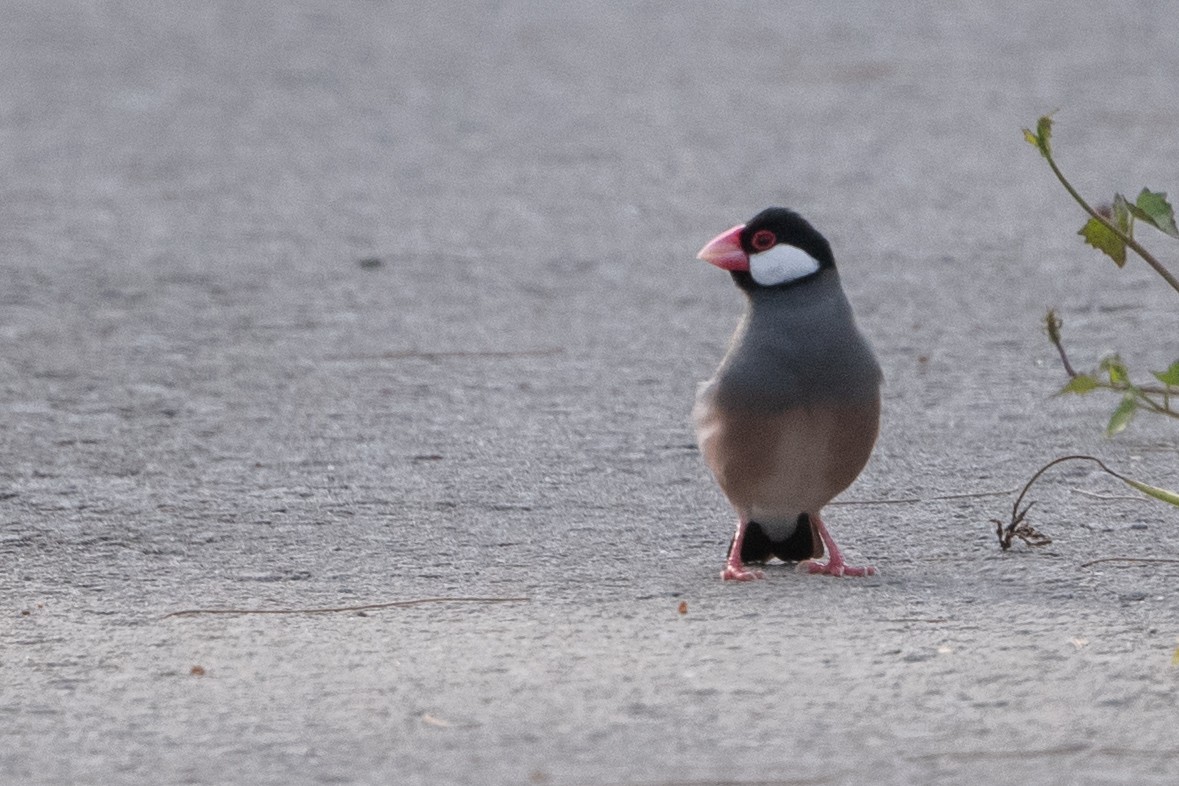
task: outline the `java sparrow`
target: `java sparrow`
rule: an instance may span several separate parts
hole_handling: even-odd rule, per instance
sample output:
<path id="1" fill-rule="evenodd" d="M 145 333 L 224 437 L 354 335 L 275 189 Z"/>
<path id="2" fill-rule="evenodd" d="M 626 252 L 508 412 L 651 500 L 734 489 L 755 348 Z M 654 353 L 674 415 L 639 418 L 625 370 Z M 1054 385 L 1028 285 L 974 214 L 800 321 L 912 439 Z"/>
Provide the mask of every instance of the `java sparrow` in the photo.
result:
<path id="1" fill-rule="evenodd" d="M 828 241 L 796 212 L 773 206 L 708 242 L 697 257 L 728 271 L 747 298 L 747 310 L 714 377 L 699 387 L 693 415 L 699 446 L 707 464 L 739 518 L 721 578 L 744 581 L 762 578 L 764 573 L 746 568 L 746 562 L 763 563 L 772 557 L 801 563 L 800 570 L 837 576 L 872 576 L 876 568 L 847 565 L 819 515 L 823 507 L 852 483 L 865 466 L 876 440 L 879 426 L 881 370 L 869 344 L 858 329 L 843 290 Z M 827 563 L 816 562 L 826 549 Z"/>

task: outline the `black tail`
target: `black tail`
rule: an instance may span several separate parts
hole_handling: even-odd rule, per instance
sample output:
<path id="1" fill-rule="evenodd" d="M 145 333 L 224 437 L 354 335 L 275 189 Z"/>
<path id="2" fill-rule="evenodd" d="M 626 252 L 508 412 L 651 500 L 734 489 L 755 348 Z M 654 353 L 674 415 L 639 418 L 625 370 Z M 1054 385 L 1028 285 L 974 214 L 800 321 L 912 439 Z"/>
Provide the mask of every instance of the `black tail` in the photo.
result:
<path id="1" fill-rule="evenodd" d="M 787 562 L 795 562 L 823 556 L 822 542 L 816 539 L 808 514 L 804 513 L 799 516 L 795 530 L 783 540 L 774 541 L 770 538 L 760 524 L 752 521 L 748 524 L 742 546 L 741 561 L 747 563 L 765 563 L 773 556 Z"/>

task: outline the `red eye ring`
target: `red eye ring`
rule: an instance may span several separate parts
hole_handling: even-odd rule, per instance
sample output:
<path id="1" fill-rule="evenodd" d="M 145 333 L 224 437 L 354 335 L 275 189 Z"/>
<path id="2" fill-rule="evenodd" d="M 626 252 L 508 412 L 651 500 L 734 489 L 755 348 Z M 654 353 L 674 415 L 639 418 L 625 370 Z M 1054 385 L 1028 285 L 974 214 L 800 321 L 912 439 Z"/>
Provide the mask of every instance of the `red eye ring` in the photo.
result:
<path id="1" fill-rule="evenodd" d="M 766 229 L 756 231 L 749 242 L 754 251 L 758 252 L 762 252 L 767 250 L 777 243 L 777 239 L 774 233 Z"/>

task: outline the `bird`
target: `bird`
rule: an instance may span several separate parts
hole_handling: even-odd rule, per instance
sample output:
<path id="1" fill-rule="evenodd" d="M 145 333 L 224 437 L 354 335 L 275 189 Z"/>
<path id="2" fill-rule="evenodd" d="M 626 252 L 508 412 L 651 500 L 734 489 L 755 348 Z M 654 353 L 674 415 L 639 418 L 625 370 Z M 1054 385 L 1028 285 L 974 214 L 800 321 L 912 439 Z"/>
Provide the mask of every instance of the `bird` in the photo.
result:
<path id="1" fill-rule="evenodd" d="M 726 582 L 762 579 L 765 573 L 747 566 L 776 557 L 810 573 L 837 576 L 871 576 L 875 567 L 848 565 L 821 518 L 821 509 L 856 480 L 871 455 L 879 432 L 882 371 L 871 346 L 859 329 L 842 286 L 829 241 L 796 211 L 773 206 L 710 240 L 696 256 L 728 272 L 747 300 L 746 308 L 714 377 L 700 384 L 692 412 L 700 454 L 739 518 L 721 576 Z"/>

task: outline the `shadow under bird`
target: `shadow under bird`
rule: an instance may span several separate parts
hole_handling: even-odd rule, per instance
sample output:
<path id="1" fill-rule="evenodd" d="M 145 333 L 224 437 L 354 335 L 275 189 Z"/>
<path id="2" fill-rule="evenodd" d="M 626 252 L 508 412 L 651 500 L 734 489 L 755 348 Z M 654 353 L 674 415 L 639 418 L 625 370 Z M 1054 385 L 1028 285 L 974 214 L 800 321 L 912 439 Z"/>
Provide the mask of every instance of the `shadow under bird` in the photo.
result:
<path id="1" fill-rule="evenodd" d="M 802 571 L 839 576 L 874 575 L 874 567 L 848 565 L 820 516 L 821 509 L 855 480 L 868 460 L 879 431 L 881 370 L 870 346 L 858 328 L 843 290 L 828 241 L 796 212 L 775 206 L 710 240 L 697 257 L 727 271 L 747 297 L 747 309 L 713 378 L 700 386 L 692 416 L 703 458 L 739 517 L 721 578 L 746 581 L 764 577 L 746 563 L 763 563 L 774 557 L 799 564 Z"/>

